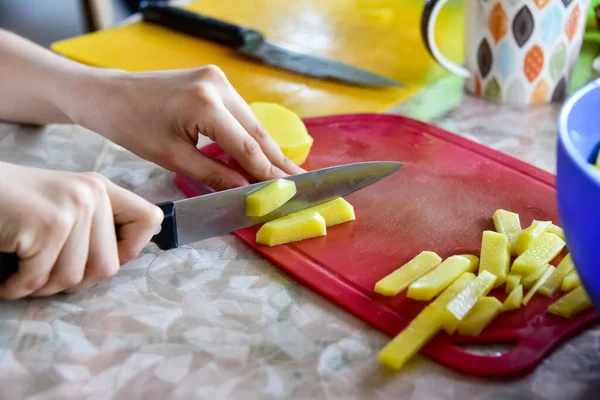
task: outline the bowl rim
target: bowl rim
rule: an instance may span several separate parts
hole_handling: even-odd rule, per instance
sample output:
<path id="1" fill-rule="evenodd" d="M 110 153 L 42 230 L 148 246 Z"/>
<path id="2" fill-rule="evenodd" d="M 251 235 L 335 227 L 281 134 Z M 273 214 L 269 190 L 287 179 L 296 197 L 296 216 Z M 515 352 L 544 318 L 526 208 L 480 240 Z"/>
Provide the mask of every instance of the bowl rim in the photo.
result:
<path id="1" fill-rule="evenodd" d="M 571 95 L 563 105 L 559 113 L 558 133 L 560 141 L 561 141 L 568 155 L 587 176 L 587 177 L 592 180 L 600 186 L 600 170 L 588 162 L 576 148 L 569 134 L 568 126 L 568 122 L 571 111 L 581 98 L 589 92 L 595 89 L 600 90 L 600 77 L 586 84 Z"/>

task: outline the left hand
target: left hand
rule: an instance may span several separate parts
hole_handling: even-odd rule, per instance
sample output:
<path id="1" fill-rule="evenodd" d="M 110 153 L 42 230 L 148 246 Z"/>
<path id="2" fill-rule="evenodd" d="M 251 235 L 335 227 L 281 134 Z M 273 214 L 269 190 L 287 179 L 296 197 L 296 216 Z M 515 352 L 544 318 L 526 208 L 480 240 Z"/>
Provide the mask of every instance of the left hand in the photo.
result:
<path id="1" fill-rule="evenodd" d="M 75 96 L 72 109 L 75 122 L 97 132 L 134 153 L 167 169 L 184 174 L 217 190 L 241 186 L 248 184 L 245 178 L 222 163 L 204 156 L 196 148 L 200 133 L 215 141 L 250 174 L 261 181 L 278 178 L 305 172 L 286 157 L 254 116 L 250 108 L 230 84 L 221 70 L 214 66 L 207 66 L 202 68 L 144 73 L 129 73 L 111 70 L 93 70 L 85 96 Z"/>

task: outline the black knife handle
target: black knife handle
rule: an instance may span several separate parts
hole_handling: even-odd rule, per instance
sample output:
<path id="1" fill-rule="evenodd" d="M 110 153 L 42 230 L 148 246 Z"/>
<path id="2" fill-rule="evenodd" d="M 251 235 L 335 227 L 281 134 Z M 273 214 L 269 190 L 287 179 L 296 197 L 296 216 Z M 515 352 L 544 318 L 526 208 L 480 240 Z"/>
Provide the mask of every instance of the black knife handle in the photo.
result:
<path id="1" fill-rule="evenodd" d="M 164 212 L 164 218 L 159 232 L 152 237 L 151 242 L 153 242 L 162 250 L 167 250 L 179 247 L 178 246 L 178 239 L 176 227 L 175 210 L 175 204 L 172 202 L 166 202 L 157 205 Z M 12 253 L 0 252 L 0 283 L 4 282 L 13 274 L 17 272 L 20 260 L 16 253 Z M 118 226 L 115 226 L 116 231 L 118 237 Z"/>
<path id="2" fill-rule="evenodd" d="M 157 24 L 164 27 L 172 29 L 178 32 L 213 41 L 229 46 L 237 48 L 254 43 L 263 41 L 264 39 L 260 32 L 182 9 L 182 8 L 171 6 L 161 3 L 142 2 L 139 9 L 144 21 Z"/>

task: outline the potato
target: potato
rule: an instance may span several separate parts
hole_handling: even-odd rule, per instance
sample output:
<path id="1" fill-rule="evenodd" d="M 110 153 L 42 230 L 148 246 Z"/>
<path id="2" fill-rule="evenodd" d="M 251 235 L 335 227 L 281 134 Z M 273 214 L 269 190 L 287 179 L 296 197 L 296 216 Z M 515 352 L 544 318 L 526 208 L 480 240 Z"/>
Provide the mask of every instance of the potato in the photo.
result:
<path id="1" fill-rule="evenodd" d="M 460 335 L 471 336 L 475 336 L 480 334 L 498 315 L 503 304 L 495 297 L 481 297 L 474 306 L 460 323 L 458 327 L 458 332 Z"/>
<path id="2" fill-rule="evenodd" d="M 530 244 L 527 250 L 517 257 L 512 266 L 511 271 L 526 276 L 537 272 L 557 256 L 562 250 L 566 244 L 565 242 L 556 235 L 551 233 L 543 232 Z"/>
<path id="3" fill-rule="evenodd" d="M 509 271 L 510 263 L 510 246 L 508 237 L 504 234 L 491 231 L 484 231 L 482 237 L 482 243 L 479 267 L 479 273 L 486 270 L 496 276 L 495 288 L 502 285 L 506 280 Z"/>
<path id="4" fill-rule="evenodd" d="M 306 213 L 317 212 L 325 219 L 327 227 L 336 225 L 355 220 L 355 215 L 353 206 L 344 199 L 342 198 L 338 198 L 331 201 L 312 207 L 287 215 L 292 216 L 302 213 Z"/>
<path id="5" fill-rule="evenodd" d="M 545 283 L 538 289 L 539 293 L 548 297 L 552 297 L 560 287 L 563 280 L 568 274 L 574 271 L 574 265 L 570 254 L 567 254 L 559 264 L 553 273 Z"/>
<path id="6" fill-rule="evenodd" d="M 520 222 L 519 214 L 500 209 L 495 212 L 493 216 L 493 220 L 495 227 L 496 231 L 499 233 L 505 234 L 509 240 L 511 248 L 511 254 L 516 255 L 515 247 L 517 238 L 522 229 Z"/>
<path id="7" fill-rule="evenodd" d="M 256 235 L 256 242 L 268 246 L 274 246 L 321 236 L 325 236 L 327 232 L 324 218 L 320 214 L 316 213 L 306 213 L 291 217 L 285 217 L 270 221 L 264 224 L 259 230 Z"/>
<path id="8" fill-rule="evenodd" d="M 548 310 L 551 313 L 566 318 L 570 318 L 591 307 L 591 302 L 587 295 L 583 286 L 579 286 L 562 297 L 551 305 Z"/>
<path id="9" fill-rule="evenodd" d="M 277 179 L 271 183 L 247 195 L 245 199 L 245 212 L 247 216 L 254 216 L 256 217 L 263 216 L 270 213 L 280 207 L 296 195 L 296 186 L 293 181 L 282 179 Z"/>
<path id="10" fill-rule="evenodd" d="M 438 265 L 442 260 L 436 253 L 428 251 L 423 251 L 407 263 L 377 282 L 375 286 L 375 292 L 387 296 L 394 296 L 401 292 L 413 282 Z"/>
<path id="11" fill-rule="evenodd" d="M 523 296 L 523 286 L 519 284 L 512 290 L 506 298 L 499 312 L 504 312 L 519 308 L 520 308 L 522 302 Z"/>
<path id="12" fill-rule="evenodd" d="M 465 272 L 473 272 L 475 269 L 469 270 L 472 264 L 469 259 L 461 256 L 452 256 L 445 260 L 435 268 L 424 275 L 410 285 L 407 293 L 407 297 L 417 300 L 428 301 L 436 296 Z"/>

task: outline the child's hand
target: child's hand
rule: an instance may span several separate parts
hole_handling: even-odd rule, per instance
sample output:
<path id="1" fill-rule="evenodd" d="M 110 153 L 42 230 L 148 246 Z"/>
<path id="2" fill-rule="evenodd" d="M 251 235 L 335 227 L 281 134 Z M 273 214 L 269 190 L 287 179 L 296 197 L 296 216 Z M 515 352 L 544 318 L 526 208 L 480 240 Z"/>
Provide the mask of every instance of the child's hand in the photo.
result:
<path id="1" fill-rule="evenodd" d="M 182 173 L 217 190 L 244 185 L 248 183 L 241 175 L 219 162 L 204 156 L 196 148 L 199 133 L 215 141 L 248 172 L 259 180 L 266 180 L 304 172 L 287 159 L 254 116 L 250 108 L 229 83 L 222 71 L 213 65 L 197 69 L 143 73 L 128 73 L 117 71 L 96 71 L 97 76 L 91 81 L 89 93 L 73 100 L 80 103 L 74 106 L 75 122 L 95 131 L 142 157 L 170 170 Z"/>
<path id="2" fill-rule="evenodd" d="M 0 252 L 17 253 L 20 259 L 19 270 L 0 285 L 0 299 L 14 299 L 30 296 L 45 296 L 65 291 L 69 292 L 88 287 L 115 274 L 121 265 L 133 259 L 149 241 L 162 221 L 163 215 L 159 208 L 97 174 L 61 172 L 24 167 L 0 163 Z M 117 242 L 115 224 L 119 224 L 119 237 Z"/>

